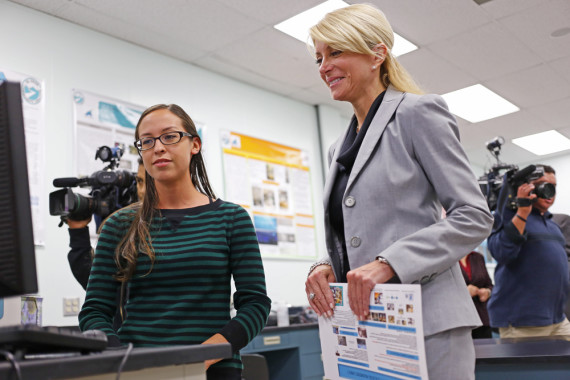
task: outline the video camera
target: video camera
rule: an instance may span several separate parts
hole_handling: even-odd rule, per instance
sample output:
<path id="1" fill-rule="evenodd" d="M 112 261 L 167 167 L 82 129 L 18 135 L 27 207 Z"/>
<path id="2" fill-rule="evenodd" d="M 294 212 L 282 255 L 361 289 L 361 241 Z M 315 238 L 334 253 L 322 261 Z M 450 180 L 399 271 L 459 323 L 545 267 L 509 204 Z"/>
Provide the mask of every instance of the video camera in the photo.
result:
<path id="1" fill-rule="evenodd" d="M 506 201 L 506 206 L 512 210 L 517 210 L 516 198 L 518 188 L 524 183 L 529 183 L 538 179 L 545 175 L 544 168 L 541 166 L 530 165 L 520 170 L 517 165 L 502 163 L 499 158 L 501 147 L 504 143 L 504 137 L 498 136 L 486 143 L 486 147 L 495 157 L 497 161 L 487 173 L 480 177 L 478 181 L 481 190 L 485 196 L 490 210 L 494 211 L 500 202 L 501 206 Z M 535 193 L 538 198 L 551 199 L 555 194 L 555 187 L 549 183 L 541 183 L 531 193 Z M 506 193 L 499 199 L 505 179 L 507 183 Z"/>
<path id="2" fill-rule="evenodd" d="M 90 177 L 79 178 L 71 177 L 54 179 L 53 183 L 54 187 L 62 187 L 63 189 L 55 191 L 49 194 L 50 215 L 61 216 L 62 221 L 59 226 L 61 227 L 64 221 L 68 219 L 77 220 L 87 220 L 93 215 L 102 220 L 116 210 L 131 204 L 137 200 L 136 177 L 134 173 L 124 170 L 114 170 L 118 167 L 123 151 L 120 147 L 111 148 L 104 146 L 97 149 L 95 159 L 110 163 L 104 169 L 93 173 Z M 91 187 L 90 197 L 73 192 L 69 187 Z"/>

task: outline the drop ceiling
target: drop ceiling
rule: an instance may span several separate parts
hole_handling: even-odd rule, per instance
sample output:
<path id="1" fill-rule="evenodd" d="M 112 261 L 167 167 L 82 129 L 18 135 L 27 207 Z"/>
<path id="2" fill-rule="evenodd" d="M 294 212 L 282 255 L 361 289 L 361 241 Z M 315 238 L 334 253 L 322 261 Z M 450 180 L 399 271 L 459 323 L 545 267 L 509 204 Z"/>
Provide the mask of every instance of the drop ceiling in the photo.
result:
<path id="1" fill-rule="evenodd" d="M 565 152 L 539 157 L 511 143 L 511 139 L 538 132 L 554 129 L 570 138 L 570 0 L 490 0 L 479 5 L 473 0 L 367 0 L 384 11 L 396 32 L 417 45 L 419 49 L 400 57 L 401 62 L 426 91 L 441 94 L 480 83 L 518 106 L 519 112 L 474 124 L 458 118 L 462 142 L 472 164 L 487 168 L 495 162 L 483 144 L 497 135 L 504 136 L 507 142 L 503 147 L 501 157 L 503 162 L 523 164 L 569 153 Z M 352 114 L 350 105 L 333 101 L 318 75 L 316 67 L 304 44 L 274 29 L 274 25 L 325 0 L 12 0 L 17 3 L 82 26 L 132 43 L 223 75 L 311 105 L 326 104 L 337 108 L 348 118 Z"/>

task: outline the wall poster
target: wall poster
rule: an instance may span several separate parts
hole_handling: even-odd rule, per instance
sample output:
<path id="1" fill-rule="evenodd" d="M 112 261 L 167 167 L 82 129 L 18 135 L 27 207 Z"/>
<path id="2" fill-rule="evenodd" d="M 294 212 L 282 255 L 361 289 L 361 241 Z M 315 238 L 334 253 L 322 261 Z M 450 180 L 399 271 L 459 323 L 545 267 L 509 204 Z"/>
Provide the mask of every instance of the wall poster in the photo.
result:
<path id="1" fill-rule="evenodd" d="M 86 91 L 74 89 L 73 94 L 75 133 L 75 171 L 78 178 L 88 176 L 97 171 L 102 170 L 106 163 L 96 159 L 95 155 L 98 148 L 106 146 L 112 149 L 121 148 L 123 152 L 119 165 L 119 169 L 128 170 L 134 172 L 138 171 L 138 153 L 133 144 L 135 128 L 139 118 L 146 107 L 136 105 L 90 93 Z"/>
<path id="2" fill-rule="evenodd" d="M 307 152 L 291 147 L 227 131 L 221 131 L 221 140 L 223 159 L 225 192 L 226 200 L 236 203 L 248 210 L 253 221 L 260 246 L 261 253 L 264 258 L 307 259 L 314 260 L 317 255 L 316 239 L 310 171 Z"/>
<path id="3" fill-rule="evenodd" d="M 22 105 L 25 128 L 26 150 L 31 210 L 33 227 L 34 245 L 45 245 L 45 213 L 47 209 L 47 191 L 45 185 L 45 134 L 46 124 L 45 109 L 46 99 L 45 84 L 43 80 L 24 74 L 2 69 L 0 67 L 0 81 L 6 80 L 11 81 L 20 82 L 22 97 Z"/>

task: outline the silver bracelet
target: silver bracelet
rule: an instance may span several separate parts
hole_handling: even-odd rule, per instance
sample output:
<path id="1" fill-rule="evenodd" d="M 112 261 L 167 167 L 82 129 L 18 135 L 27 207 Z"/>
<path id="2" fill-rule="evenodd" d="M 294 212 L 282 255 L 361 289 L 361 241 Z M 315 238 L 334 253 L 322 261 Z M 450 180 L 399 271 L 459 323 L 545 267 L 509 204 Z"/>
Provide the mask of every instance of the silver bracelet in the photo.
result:
<path id="1" fill-rule="evenodd" d="M 308 277 L 309 277 L 313 270 L 318 266 L 323 265 L 327 265 L 331 267 L 332 267 L 330 263 L 326 260 L 321 260 L 312 264 L 308 272 L 307 278 Z"/>

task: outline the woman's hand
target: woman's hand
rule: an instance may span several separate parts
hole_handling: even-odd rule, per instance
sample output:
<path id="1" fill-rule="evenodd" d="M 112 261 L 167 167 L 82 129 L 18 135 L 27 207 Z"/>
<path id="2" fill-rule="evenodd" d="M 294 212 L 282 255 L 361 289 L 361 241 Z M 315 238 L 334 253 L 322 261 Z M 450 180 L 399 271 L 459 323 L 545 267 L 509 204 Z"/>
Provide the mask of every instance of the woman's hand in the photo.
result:
<path id="1" fill-rule="evenodd" d="M 468 286 L 467 284 L 467 288 L 471 297 L 474 297 L 479 295 L 480 288 L 477 287 L 473 285 L 469 284 Z"/>
<path id="2" fill-rule="evenodd" d="M 226 339 L 225 337 L 218 333 L 217 333 L 202 343 L 203 344 L 216 344 L 229 343 Z M 218 358 L 220 359 L 213 359 L 207 360 L 203 363 L 205 363 L 205 368 L 207 371 L 209 367 L 214 364 L 222 360 L 222 358 Z"/>
<path id="3" fill-rule="evenodd" d="M 369 313 L 370 298 L 370 294 L 375 285 L 386 282 L 396 275 L 390 265 L 375 260 L 347 273 L 348 287 L 348 292 L 350 307 L 354 314 L 361 320 L 366 319 Z"/>
<path id="4" fill-rule="evenodd" d="M 490 297 L 491 293 L 491 289 L 489 288 L 478 288 L 478 290 L 477 294 L 481 302 L 486 302 Z"/>
<path id="5" fill-rule="evenodd" d="M 335 278 L 334 273 L 330 265 L 323 264 L 315 267 L 306 280 L 306 292 L 310 305 L 317 314 L 319 316 L 325 315 L 329 317 L 332 316 L 334 308 L 334 300 L 332 292 L 329 286 L 329 283 L 335 282 Z"/>

